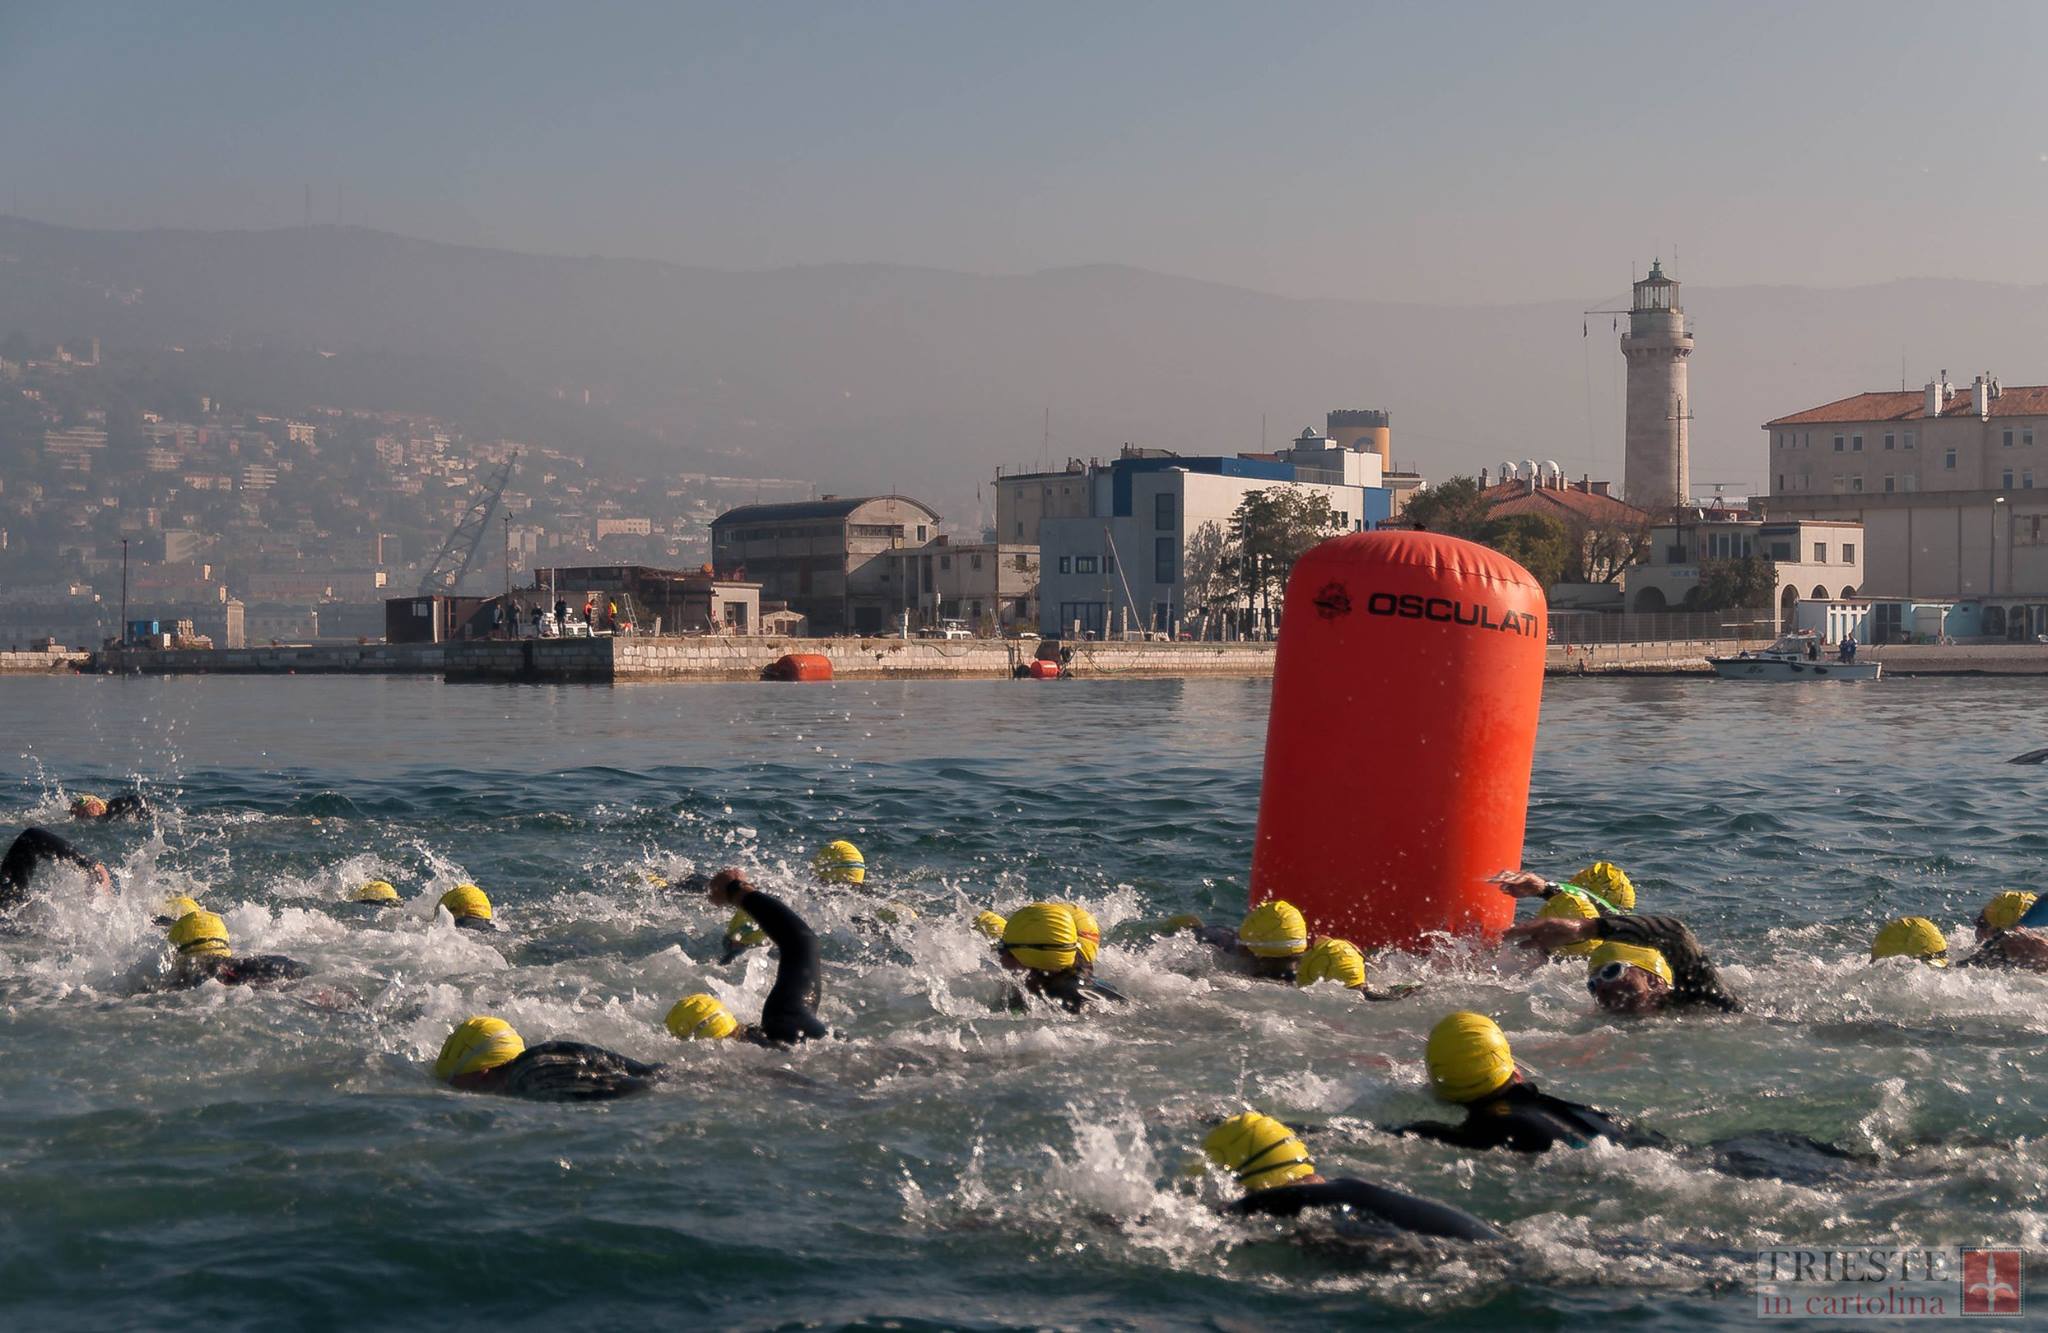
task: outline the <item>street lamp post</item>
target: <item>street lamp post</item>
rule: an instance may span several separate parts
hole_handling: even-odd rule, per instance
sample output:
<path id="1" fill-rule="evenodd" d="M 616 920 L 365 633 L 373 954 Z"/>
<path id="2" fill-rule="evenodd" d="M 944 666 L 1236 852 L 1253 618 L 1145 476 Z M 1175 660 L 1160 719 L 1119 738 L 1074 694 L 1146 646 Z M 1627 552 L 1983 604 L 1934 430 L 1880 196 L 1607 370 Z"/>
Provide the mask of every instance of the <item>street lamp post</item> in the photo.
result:
<path id="1" fill-rule="evenodd" d="M 1991 515 L 1990 546 L 1990 565 L 1987 581 L 1987 596 L 1995 595 L 1996 555 L 1998 518 L 2006 511 L 1998 507 L 2006 503 L 2005 496 L 1994 497 Z"/>

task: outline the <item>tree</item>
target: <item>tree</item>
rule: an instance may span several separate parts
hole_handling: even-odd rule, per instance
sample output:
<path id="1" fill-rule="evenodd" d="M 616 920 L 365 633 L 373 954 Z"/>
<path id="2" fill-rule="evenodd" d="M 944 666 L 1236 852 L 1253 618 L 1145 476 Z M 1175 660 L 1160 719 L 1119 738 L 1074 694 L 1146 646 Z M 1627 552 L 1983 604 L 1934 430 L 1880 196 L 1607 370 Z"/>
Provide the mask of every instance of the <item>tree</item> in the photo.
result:
<path id="1" fill-rule="evenodd" d="M 1470 540 L 1483 541 L 1491 508 L 1477 479 L 1470 477 L 1455 477 L 1410 497 L 1403 511 L 1403 519 L 1424 530 Z"/>
<path id="2" fill-rule="evenodd" d="M 1733 559 L 1707 559 L 1700 562 L 1700 580 L 1697 586 L 1697 609 L 1707 611 L 1744 610 L 1774 607 L 1779 579 L 1774 562 L 1766 557 L 1749 556 Z"/>
<path id="3" fill-rule="evenodd" d="M 1248 493 L 1233 513 L 1231 530 L 1246 607 L 1249 612 L 1263 599 L 1265 610 L 1264 622 L 1269 631 L 1273 623 L 1272 607 L 1274 590 L 1283 590 L 1296 561 L 1315 545 L 1339 530 L 1339 521 L 1325 494 L 1278 486 Z"/>
<path id="4" fill-rule="evenodd" d="M 1236 553 L 1224 525 L 1210 519 L 1192 530 L 1188 535 L 1182 559 L 1182 599 L 1185 621 L 1199 618 L 1200 632 L 1205 638 L 1213 625 L 1218 623 L 1231 603 L 1236 574 Z"/>
<path id="5" fill-rule="evenodd" d="M 1519 563 L 1546 589 L 1560 581 L 1573 555 L 1571 534 L 1563 522 L 1546 514 L 1521 514 L 1491 520 L 1482 530 L 1479 540 Z"/>
<path id="6" fill-rule="evenodd" d="M 1637 521 L 1599 520 L 1581 520 L 1568 526 L 1573 538 L 1573 557 L 1566 565 L 1562 582 L 1609 584 L 1616 582 L 1625 570 L 1647 558 L 1650 540 L 1649 521 L 1647 516 Z"/>

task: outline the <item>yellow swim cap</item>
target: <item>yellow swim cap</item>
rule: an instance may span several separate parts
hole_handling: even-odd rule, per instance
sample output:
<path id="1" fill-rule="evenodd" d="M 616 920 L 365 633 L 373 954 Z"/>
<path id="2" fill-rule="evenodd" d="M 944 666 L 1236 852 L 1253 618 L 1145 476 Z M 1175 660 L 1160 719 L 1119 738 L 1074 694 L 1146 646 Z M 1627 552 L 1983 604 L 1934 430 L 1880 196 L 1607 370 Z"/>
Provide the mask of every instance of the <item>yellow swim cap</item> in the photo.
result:
<path id="1" fill-rule="evenodd" d="M 1609 963 L 1620 962 L 1654 975 L 1670 986 L 1674 981 L 1674 975 L 1665 957 L 1656 949 L 1630 945 L 1611 940 L 1601 942 L 1588 959 L 1588 978 Z"/>
<path id="2" fill-rule="evenodd" d="M 825 881 L 857 885 L 864 883 L 865 873 L 864 859 L 859 849 L 849 841 L 835 840 L 820 848 L 813 858 L 814 872 Z"/>
<path id="3" fill-rule="evenodd" d="M 1041 902 L 1021 907 L 1006 920 L 1001 940 L 1002 947 L 1022 965 L 1033 970 L 1048 972 L 1066 971 L 1076 965 L 1079 935 L 1074 915 L 1066 905 Z"/>
<path id="4" fill-rule="evenodd" d="M 974 923 L 974 929 L 992 942 L 1001 942 L 1006 925 L 1006 919 L 993 911 L 984 909 L 977 914 Z"/>
<path id="5" fill-rule="evenodd" d="M 1509 1084 L 1515 1072 L 1515 1063 L 1508 1042 L 1498 1025 L 1490 1017 L 1462 1010 L 1442 1018 L 1432 1029 L 1426 1045 L 1426 1062 L 1435 1096 L 1452 1103 L 1469 1103 L 1483 1099 Z"/>
<path id="6" fill-rule="evenodd" d="M 229 936 L 223 921 L 219 916 L 208 911 L 195 909 L 185 913 L 169 928 L 168 939 L 181 956 L 228 956 L 230 952 Z"/>
<path id="7" fill-rule="evenodd" d="M 768 943 L 768 937 L 745 909 L 735 910 L 726 927 L 726 938 L 740 948 L 749 949 Z"/>
<path id="8" fill-rule="evenodd" d="M 1305 987 L 1325 981 L 1336 981 L 1351 989 L 1362 989 L 1368 980 L 1364 957 L 1356 946 L 1345 940 L 1326 938 L 1317 941 L 1301 958 L 1296 974 L 1297 987 Z"/>
<path id="9" fill-rule="evenodd" d="M 1995 931 L 2011 929 L 2037 901 L 2037 895 L 2031 892 L 2008 890 L 1996 895 L 1981 911 L 1980 920 L 1989 928 Z"/>
<path id="10" fill-rule="evenodd" d="M 400 902 L 400 895 L 393 885 L 383 880 L 372 880 L 357 887 L 350 900 L 357 903 L 386 904 Z"/>
<path id="11" fill-rule="evenodd" d="M 1262 904 L 1244 918 L 1239 931 L 1239 942 L 1256 956 L 1264 958 L 1284 958 L 1303 954 L 1308 948 L 1308 928 L 1303 914 L 1290 903 L 1276 899 Z"/>
<path id="12" fill-rule="evenodd" d="M 1075 903 L 1063 903 L 1073 916 L 1076 929 L 1078 951 L 1082 962 L 1092 966 L 1096 961 L 1099 951 L 1101 935 L 1099 923 L 1087 909 Z"/>
<path id="13" fill-rule="evenodd" d="M 668 1029 L 678 1040 L 723 1039 L 732 1036 L 741 1026 L 727 1007 L 713 995 L 699 992 L 677 1002 L 667 1014 L 665 1022 Z"/>
<path id="14" fill-rule="evenodd" d="M 174 923 L 186 915 L 203 910 L 200 904 L 188 895 L 173 895 L 165 898 L 158 907 L 156 915 L 163 920 L 158 923 L 169 922 Z"/>
<path id="15" fill-rule="evenodd" d="M 508 1063 L 524 1051 L 525 1045 L 519 1034 L 503 1019 L 491 1016 L 473 1016 L 455 1027 L 444 1043 L 435 1066 L 436 1077 L 444 1082 L 463 1075 L 486 1071 Z"/>
<path id="16" fill-rule="evenodd" d="M 1948 965 L 1946 937 L 1935 923 L 1925 917 L 1909 916 L 1888 921 L 1875 935 L 1871 949 L 1871 960 L 1903 956 L 1944 967 Z"/>
<path id="17" fill-rule="evenodd" d="M 99 818 L 107 813 L 107 804 L 100 796 L 88 794 L 84 794 L 75 798 L 70 804 L 70 813 L 75 818 Z"/>
<path id="18" fill-rule="evenodd" d="M 1252 1193 L 1315 1175 L 1314 1165 L 1300 1139 L 1287 1126 L 1272 1117 L 1256 1112 L 1245 1112 L 1221 1122 L 1203 1139 L 1203 1152 L 1220 1167 L 1233 1172 L 1238 1183 Z"/>
<path id="19" fill-rule="evenodd" d="M 1632 912 L 1636 905 L 1636 893 L 1627 875 L 1618 867 L 1607 861 L 1598 861 L 1586 867 L 1568 881 L 1571 885 L 1586 889 L 1603 899 L 1612 906 L 1624 912 Z"/>
<path id="20" fill-rule="evenodd" d="M 438 903 L 457 919 L 472 918 L 490 920 L 493 916 L 492 906 L 484 892 L 474 884 L 463 883 L 443 894 Z"/>
<path id="21" fill-rule="evenodd" d="M 1567 889 L 1562 889 L 1546 900 L 1537 914 L 1538 919 L 1595 919 L 1600 913 L 1592 902 L 1580 894 Z M 1561 946 L 1551 952 L 1556 956 L 1589 956 L 1598 946 L 1596 941 L 1584 941 Z"/>

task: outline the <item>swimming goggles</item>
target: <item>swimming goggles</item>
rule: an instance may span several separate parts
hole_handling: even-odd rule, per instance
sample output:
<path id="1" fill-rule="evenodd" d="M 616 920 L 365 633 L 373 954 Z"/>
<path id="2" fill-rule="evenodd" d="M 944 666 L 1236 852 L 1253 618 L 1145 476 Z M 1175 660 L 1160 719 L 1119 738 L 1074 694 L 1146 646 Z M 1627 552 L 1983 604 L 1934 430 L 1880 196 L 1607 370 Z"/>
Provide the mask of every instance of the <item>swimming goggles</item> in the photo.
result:
<path id="1" fill-rule="evenodd" d="M 1597 993 L 1602 986 L 1612 984 L 1619 981 L 1625 976 L 1631 965 L 1621 961 L 1611 961 L 1589 974 L 1586 980 L 1586 985 L 1589 992 Z"/>

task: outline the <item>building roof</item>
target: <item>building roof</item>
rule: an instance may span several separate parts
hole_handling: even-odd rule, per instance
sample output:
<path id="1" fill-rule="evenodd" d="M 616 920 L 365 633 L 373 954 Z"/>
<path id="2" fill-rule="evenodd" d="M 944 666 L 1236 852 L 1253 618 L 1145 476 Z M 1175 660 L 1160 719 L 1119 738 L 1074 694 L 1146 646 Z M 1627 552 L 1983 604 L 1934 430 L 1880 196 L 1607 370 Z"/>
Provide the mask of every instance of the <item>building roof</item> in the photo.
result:
<path id="1" fill-rule="evenodd" d="M 1884 391 L 1859 394 L 1766 422 L 1765 429 L 1787 426 L 1897 422 L 1925 419 L 1925 390 Z M 2003 386 L 1988 402 L 1991 417 L 2048 415 L 2048 386 Z M 1974 396 L 1969 386 L 1955 385 L 1951 398 L 1938 415 L 1948 419 L 1975 416 Z"/>
<path id="2" fill-rule="evenodd" d="M 732 523 L 842 518 L 852 513 L 862 505 L 879 500 L 900 500 L 923 509 L 934 519 L 938 518 L 937 512 L 908 496 L 892 495 L 844 497 L 792 502 L 745 505 L 726 511 L 714 520 L 713 527 Z"/>
<path id="3" fill-rule="evenodd" d="M 1482 493 L 1493 516 L 1506 517 L 1535 513 L 1566 520 L 1626 524 L 1644 524 L 1650 521 L 1650 514 L 1613 497 L 1576 489 L 1540 486 L 1532 491 L 1526 482 L 1511 481 L 1489 487 Z"/>

